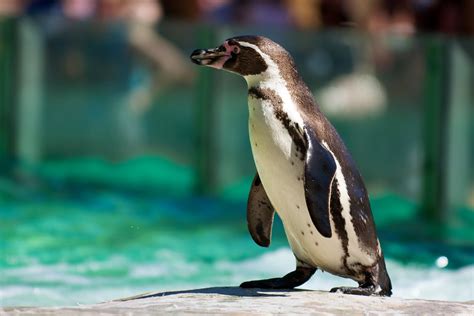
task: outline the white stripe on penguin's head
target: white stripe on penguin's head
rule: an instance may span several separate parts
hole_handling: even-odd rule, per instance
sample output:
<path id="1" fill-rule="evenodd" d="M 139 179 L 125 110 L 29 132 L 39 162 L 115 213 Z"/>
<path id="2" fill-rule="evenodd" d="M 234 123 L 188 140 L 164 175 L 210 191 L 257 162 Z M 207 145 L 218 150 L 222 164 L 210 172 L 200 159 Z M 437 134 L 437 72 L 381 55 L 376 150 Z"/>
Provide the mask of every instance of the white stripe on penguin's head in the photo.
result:
<path id="1" fill-rule="evenodd" d="M 303 126 L 305 125 L 296 105 L 295 105 L 287 86 L 286 82 L 283 78 L 277 64 L 270 56 L 265 53 L 256 45 L 242 41 L 238 43 L 242 46 L 254 49 L 263 59 L 267 65 L 267 69 L 262 73 L 255 75 L 250 75 L 244 76 L 249 88 L 258 86 L 261 88 L 266 88 L 275 91 L 282 100 L 283 105 L 283 109 L 291 120 Z"/>

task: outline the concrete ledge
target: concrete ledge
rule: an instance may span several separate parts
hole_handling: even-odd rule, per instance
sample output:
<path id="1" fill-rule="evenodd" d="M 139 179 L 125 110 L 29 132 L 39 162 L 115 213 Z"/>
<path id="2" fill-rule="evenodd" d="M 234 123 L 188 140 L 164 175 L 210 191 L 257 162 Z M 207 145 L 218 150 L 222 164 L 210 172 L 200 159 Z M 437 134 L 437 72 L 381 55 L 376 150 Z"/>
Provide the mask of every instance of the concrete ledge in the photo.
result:
<path id="1" fill-rule="evenodd" d="M 290 313 L 301 314 L 336 315 L 399 314 L 434 315 L 474 315 L 474 301 L 462 303 L 454 302 L 419 300 L 411 300 L 395 298 L 365 297 L 318 291 L 296 290 L 291 291 L 281 290 L 242 289 L 237 287 L 215 287 L 209 288 L 170 292 L 150 293 L 100 304 L 72 307 L 36 308 L 25 307 L 0 309 L 0 314 L 4 313 L 12 315 L 26 314 L 45 315 L 97 315 L 124 314 L 128 315 L 141 314 L 267 314 L 286 314 Z"/>

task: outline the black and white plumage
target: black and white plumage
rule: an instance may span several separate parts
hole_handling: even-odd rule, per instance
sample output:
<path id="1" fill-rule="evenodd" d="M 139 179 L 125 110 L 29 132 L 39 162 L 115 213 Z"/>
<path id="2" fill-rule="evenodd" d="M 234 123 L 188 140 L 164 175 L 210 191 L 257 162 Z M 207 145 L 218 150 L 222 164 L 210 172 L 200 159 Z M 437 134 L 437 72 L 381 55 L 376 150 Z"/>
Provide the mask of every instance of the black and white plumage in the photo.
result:
<path id="1" fill-rule="evenodd" d="M 351 294 L 391 296 L 391 283 L 386 270 L 383 254 L 376 233 L 367 193 L 363 180 L 339 135 L 317 106 L 312 94 L 298 73 L 293 60 L 287 51 L 269 39 L 258 36 L 239 36 L 227 40 L 218 48 L 203 50 L 195 50 L 191 56 L 192 61 L 198 64 L 229 71 L 243 76 L 248 85 L 249 127 L 250 139 L 257 172 L 250 191 L 247 210 L 249 231 L 257 244 L 267 247 L 270 243 L 274 211 L 280 216 L 291 248 L 296 258 L 296 270 L 281 278 L 246 282 L 241 287 L 280 288 L 292 288 L 306 282 L 318 268 L 343 277 L 351 278 L 359 283 L 359 288 L 336 288 L 332 290 Z"/>

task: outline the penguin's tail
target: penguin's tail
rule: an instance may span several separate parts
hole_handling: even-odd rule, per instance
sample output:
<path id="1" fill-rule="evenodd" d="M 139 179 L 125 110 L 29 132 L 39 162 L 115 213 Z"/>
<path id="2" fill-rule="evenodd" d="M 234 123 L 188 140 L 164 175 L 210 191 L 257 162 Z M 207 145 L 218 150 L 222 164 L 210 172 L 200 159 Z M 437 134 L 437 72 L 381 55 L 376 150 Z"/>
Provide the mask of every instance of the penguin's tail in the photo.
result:
<path id="1" fill-rule="evenodd" d="M 376 279 L 377 277 L 377 283 L 381 290 L 378 295 L 385 296 L 391 296 L 392 294 L 392 286 L 390 278 L 387 271 L 383 254 L 382 254 L 379 260 Z"/>

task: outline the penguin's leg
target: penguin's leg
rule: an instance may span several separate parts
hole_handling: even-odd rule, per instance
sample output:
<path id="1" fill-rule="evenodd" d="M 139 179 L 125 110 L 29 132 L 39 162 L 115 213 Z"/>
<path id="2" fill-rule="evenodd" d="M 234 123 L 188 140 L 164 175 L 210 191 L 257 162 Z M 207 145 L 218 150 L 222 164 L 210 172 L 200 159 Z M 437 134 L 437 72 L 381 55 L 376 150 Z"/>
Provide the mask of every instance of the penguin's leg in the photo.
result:
<path id="1" fill-rule="evenodd" d="M 274 289 L 292 289 L 304 283 L 310 279 L 317 269 L 312 267 L 307 267 L 297 266 L 297 268 L 293 271 L 280 278 L 275 278 L 260 280 L 250 281 L 242 283 L 239 287 L 246 288 L 251 288 Z"/>

